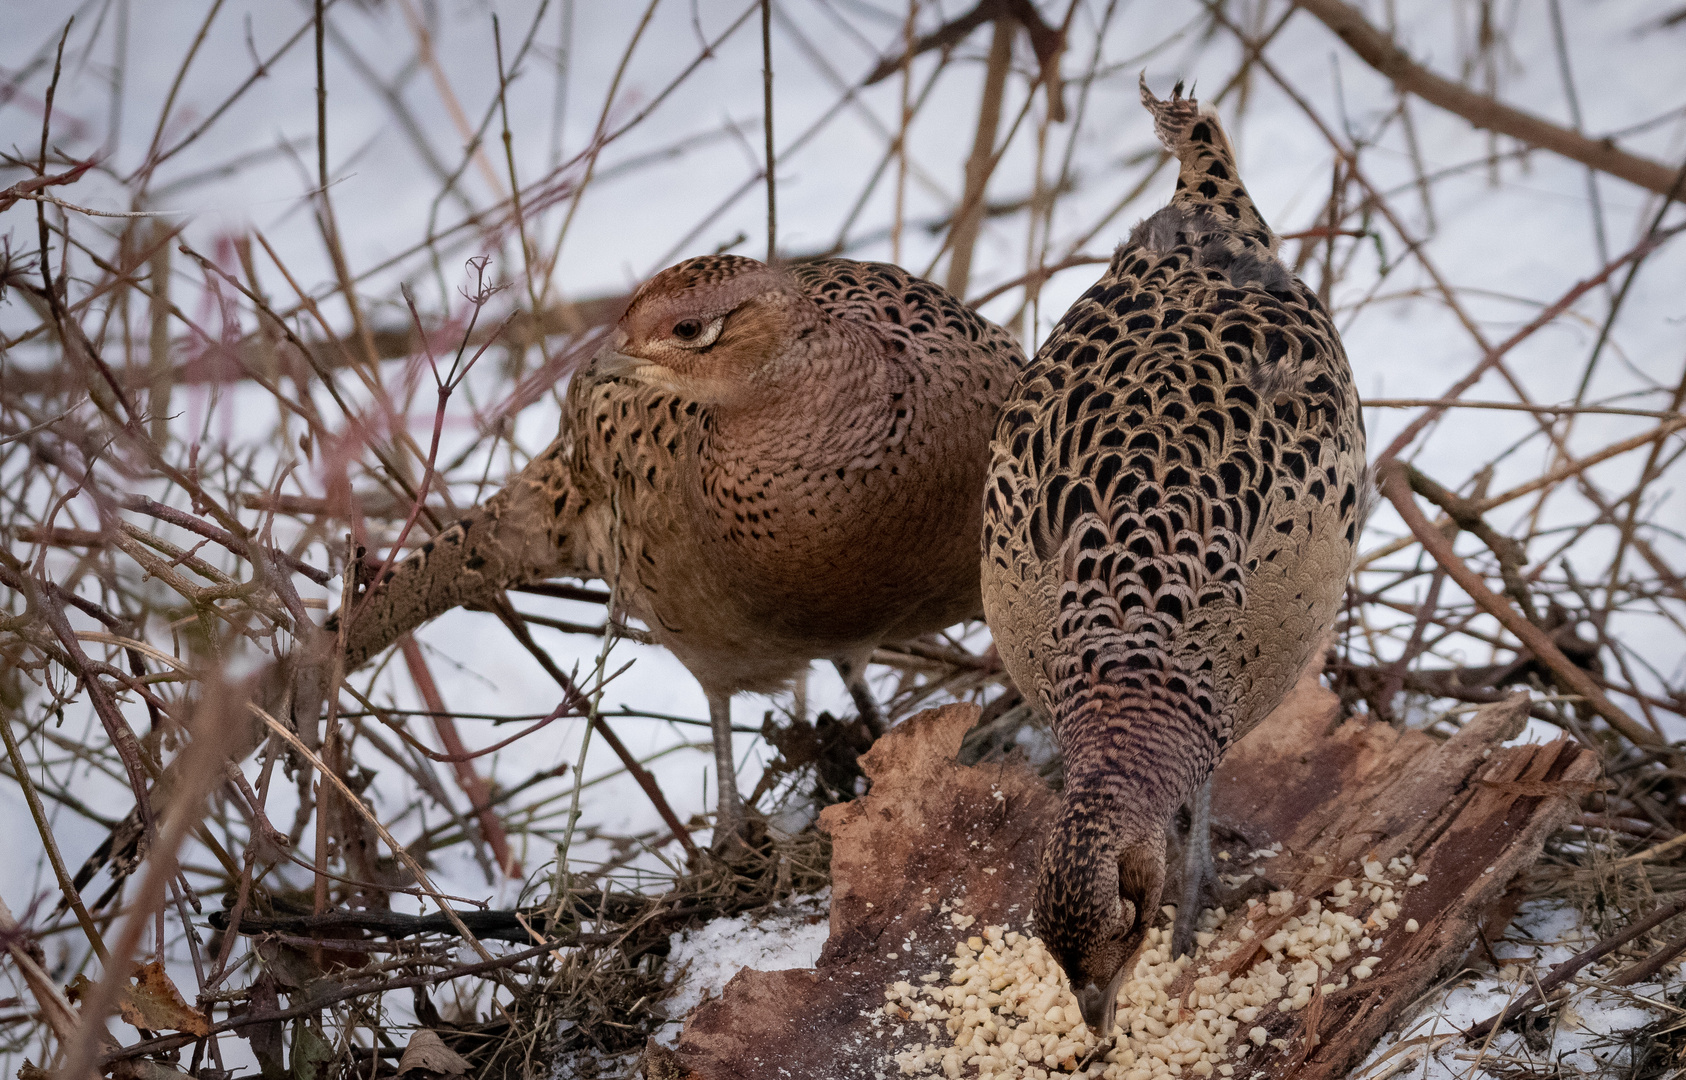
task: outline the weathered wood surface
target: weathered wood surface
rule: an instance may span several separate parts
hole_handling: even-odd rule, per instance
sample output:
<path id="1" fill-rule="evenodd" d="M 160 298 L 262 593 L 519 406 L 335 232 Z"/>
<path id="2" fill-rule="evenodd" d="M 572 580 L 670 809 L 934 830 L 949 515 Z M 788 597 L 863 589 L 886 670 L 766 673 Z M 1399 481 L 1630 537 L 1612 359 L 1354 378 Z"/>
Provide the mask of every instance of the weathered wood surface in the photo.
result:
<path id="1" fill-rule="evenodd" d="M 1225 762 L 1214 795 L 1214 817 L 1260 846 L 1280 841 L 1285 852 L 1267 867 L 1271 882 L 1296 892 L 1295 913 L 1341 878 L 1362 878 L 1362 861 L 1410 854 L 1427 880 L 1403 892 L 1400 914 L 1382 940 L 1373 978 L 1321 997 L 1322 1005 L 1291 1013 L 1268 1012 L 1259 1019 L 1272 1039 L 1285 1039 L 1286 1048 L 1254 1053 L 1237 1066 L 1237 1077 L 1341 1077 L 1438 975 L 1463 958 L 1487 916 L 1502 905 L 1507 886 L 1536 860 L 1545 840 L 1595 782 L 1600 768 L 1595 755 L 1568 740 L 1509 748 L 1496 745 L 1520 732 L 1527 719 L 1527 695 L 1521 694 L 1476 712 L 1457 735 L 1442 743 L 1418 731 L 1400 733 L 1381 723 L 1347 722 L 1329 738 L 1320 738 L 1333 708 L 1286 710 L 1242 743 Z M 1252 920 L 1257 942 L 1268 936 L 1284 918 Z M 1256 955 L 1242 949 L 1223 966 L 1236 971 Z M 1247 921 L 1239 912 L 1225 925 L 1222 936 L 1232 936 Z M 1420 924 L 1417 934 L 1402 931 L 1411 918 Z M 1356 957 L 1336 967 L 1336 976 L 1355 965 Z M 1349 912 L 1363 919 L 1369 906 L 1357 905 Z"/>
<path id="2" fill-rule="evenodd" d="M 699 1006 L 687 1021 L 675 1058 L 646 1071 L 653 1077 L 699 1080 L 875 1077 L 897 1071 L 884 1061 L 900 1047 L 889 1024 L 873 1022 L 887 984 L 942 968 L 956 941 L 978 931 L 956 928 L 952 915 L 975 916 L 978 925 L 1028 922 L 1035 850 L 1058 802 L 1036 774 L 1015 763 L 962 766 L 954 760 L 963 736 L 980 714 L 976 706 L 952 705 L 916 715 L 877 742 L 860 761 L 873 786 L 868 796 L 824 810 L 820 825 L 833 837 L 831 933 L 815 969 L 739 973 L 718 1000 Z"/>
<path id="3" fill-rule="evenodd" d="M 1280 843 L 1284 853 L 1261 864 L 1273 886 L 1296 891 L 1296 911 L 1341 878 L 1362 878 L 1361 861 L 1411 854 L 1428 880 L 1405 891 L 1395 928 L 1383 936 L 1373 977 L 1320 997 L 1308 1009 L 1258 1018 L 1282 1048 L 1264 1047 L 1234 1062 L 1238 1077 L 1330 1077 L 1347 1070 L 1436 976 L 1464 956 L 1484 916 L 1499 906 L 1507 885 L 1536 858 L 1545 839 L 1596 777 L 1596 757 L 1570 742 L 1500 748 L 1526 720 L 1526 695 L 1482 709 L 1448 742 L 1371 723 L 1349 722 L 1327 735 L 1336 700 L 1309 675 L 1281 707 L 1228 755 L 1219 771 L 1213 807 L 1223 848 L 1237 854 Z M 826 810 L 820 824 L 834 836 L 832 932 L 815 969 L 740 973 L 717 999 L 696 1009 L 674 1052 L 654 1051 L 645 1065 L 649 1077 L 694 1080 L 896 1076 L 889 1058 L 903 1045 L 880 1011 L 888 983 L 946 969 L 954 944 L 978 930 L 954 925 L 954 914 L 1027 929 L 1038 845 L 1058 800 L 1029 769 L 1015 763 L 960 766 L 953 757 L 978 712 L 971 706 L 950 706 L 915 716 L 881 740 L 862 760 L 873 787 L 868 797 Z M 1249 925 L 1260 943 L 1288 916 L 1272 918 L 1260 907 Z M 1222 965 L 1236 971 L 1262 954 L 1243 948 Z M 1219 933 L 1235 936 L 1248 916 L 1238 911 Z M 1347 910 L 1361 919 L 1369 912 L 1367 900 Z M 1400 929 L 1408 918 L 1421 924 L 1415 935 Z"/>

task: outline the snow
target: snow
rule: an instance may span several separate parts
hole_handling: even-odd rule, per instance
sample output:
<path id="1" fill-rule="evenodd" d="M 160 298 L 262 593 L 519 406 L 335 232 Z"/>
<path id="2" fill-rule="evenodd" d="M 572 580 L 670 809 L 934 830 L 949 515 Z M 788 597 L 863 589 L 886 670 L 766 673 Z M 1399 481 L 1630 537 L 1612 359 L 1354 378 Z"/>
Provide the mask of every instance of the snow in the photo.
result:
<path id="1" fill-rule="evenodd" d="M 618 1055 L 607 1055 L 594 1051 L 585 1051 L 558 1058 L 550 1075 L 551 1080 L 600 1080 L 607 1077 L 630 1077 L 638 1075 L 638 1063 L 642 1055 L 641 1051 Z"/>
<path id="2" fill-rule="evenodd" d="M 1482 169 L 1441 186 L 1438 229 L 1411 221 L 1444 277 L 1472 290 L 1465 300 L 1494 341 L 1516 327 L 1519 297 L 1546 303 L 1597 266 L 1579 165 L 1542 152 L 1493 182 Z M 55 138 L 67 154 L 100 154 L 119 175 L 138 167 L 166 96 L 176 101 L 171 140 L 211 112 L 244 77 L 248 41 L 266 56 L 307 18 L 286 6 L 236 0 L 208 27 L 201 61 L 172 92 L 185 45 L 198 31 L 206 5 L 158 5 L 128 31 L 124 120 L 104 146 L 110 83 L 85 63 L 106 64 L 110 25 L 96 54 L 72 64 L 55 100 Z M 667 262 L 680 237 L 688 255 L 760 235 L 763 207 L 749 197 L 710 217 L 745 169 L 737 142 L 719 138 L 591 186 L 574 224 L 554 283 L 562 296 L 593 296 L 629 286 Z M 369 267 L 423 231 L 438 187 L 379 96 L 343 66 L 342 46 L 331 42 L 330 161 L 343 236 L 353 267 Z M 1671 110 L 1686 92 L 1676 35 L 1641 32 L 1679 6 L 1676 2 L 1567 8 L 1590 131 L 1608 130 Z M 1472 359 L 1466 331 L 1438 304 L 1407 299 L 1354 307 L 1378 283 L 1378 268 L 1360 261 L 1338 290 L 1337 305 L 1359 386 L 1367 392 L 1435 397 Z M 879 85 L 779 169 L 779 232 L 790 251 L 828 246 L 883 147 L 876 132 L 898 106 L 894 85 Z M 332 278 L 314 230 L 298 222 L 300 193 L 310 186 L 286 156 L 161 197 L 163 207 L 195 210 L 183 238 L 202 251 L 255 224 L 303 282 Z M 455 611 L 417 633 L 447 705 L 496 699 L 499 712 L 546 714 L 557 704 L 556 690 L 486 613 Z M 1285 231 L 1310 224 L 1327 189 L 1328 147 L 1290 101 L 1264 85 L 1234 127 L 1250 189 Z M 315 62 L 307 45 L 285 55 L 196 143 L 160 168 L 165 187 L 236 154 L 289 141 L 315 143 Z M 712 129 L 724 115 L 757 130 L 763 92 L 759 35 L 736 34 L 643 124 L 606 151 L 605 170 Z M 619 59 L 618 48 L 580 47 L 570 56 L 572 91 L 558 115 L 551 66 L 532 59 L 507 96 L 521 176 L 544 175 L 554 128 L 567 158 L 586 144 Z M 1391 85 L 1342 52 L 1315 19 L 1295 18 L 1270 54 L 1326 115 L 1336 107 L 1359 127 L 1397 107 Z M 505 789 L 565 763 L 570 771 L 531 792 L 539 814 L 517 853 L 529 867 L 544 860 L 565 830 L 553 808 L 572 784 L 586 725 L 570 718 L 480 764 Z M 704 728 L 611 716 L 615 731 L 648 768 L 682 820 L 707 809 L 718 786 Z M 612 856 L 611 837 L 664 835 L 667 827 L 600 738 L 585 753 L 586 796 L 572 853 L 582 865 Z M 942 183 L 910 185 L 908 215 L 947 213 L 975 118 L 975 83 L 948 79 L 919 114 L 914 163 Z M 708 706 L 694 678 L 665 650 L 623 641 L 608 665 L 637 664 L 605 692 L 605 707 L 702 719 Z M 1678 356 L 1673 288 L 1684 259 L 1678 244 L 1654 254 L 1636 281 L 1616 342 L 1626 358 Z M 497 98 L 487 4 L 438 4 L 441 68 L 473 114 Z M 1090 114 L 1105 118 L 1078 148 L 1078 171 L 1103 177 L 1152 138 L 1134 101 L 1137 64 L 1096 83 Z M 276 446 L 267 393 L 248 386 L 184 390 L 181 431 Z M 697 45 L 693 5 L 662 5 L 627 70 L 627 92 L 648 103 Z M 1585 311 L 1516 351 L 1517 368 L 1543 380 L 1535 397 L 1568 396 L 1603 313 L 1589 302 Z M 1567 123 L 1545 19 L 1518 19 L 1505 97 Z M 62 4 L 11 4 L 0 64 L 40 95 L 60 32 Z M 781 141 L 793 138 L 833 105 L 834 92 L 782 28 L 774 32 Z M 1531 423 L 1497 414 L 1441 427 L 1420 464 L 1449 483 Z M 337 5 L 333 25 L 383 73 L 401 69 L 415 43 L 392 5 Z M 1461 119 L 1421 105 L 1415 111 L 1431 171 L 1482 158 L 1488 141 Z M 1443 5 L 1401 6 L 1401 40 L 1441 69 L 1460 52 L 1458 19 Z M 52 879 L 32 832 L 0 834 L 0 864 L 22 868 L 0 881 L 0 895 L 21 911 Z M 1199 5 L 1139 5 L 1109 34 L 1106 59 L 1180 33 Z M 980 288 L 1022 272 L 1022 221 L 992 218 L 981 237 L 973 275 Z M 790 5 L 796 24 L 832 43 L 831 65 L 854 74 L 877 60 L 876 46 L 837 31 L 825 5 Z M 1645 193 L 1602 178 L 1611 243 L 1627 244 L 1655 213 Z M 441 451 L 448 459 L 475 430 L 469 410 L 508 388 L 486 363 L 453 405 Z M 641 5 L 578 4 L 578 43 L 625 42 Z M 1155 84 L 1227 70 L 1232 44 L 1205 52 L 1166 47 L 1150 63 Z M 1117 185 L 1097 179 L 1059 205 L 1056 250 L 1118 198 Z M 436 881 L 444 891 L 504 901 L 517 883 L 490 883 L 469 858 L 444 852 Z M 1371 180 L 1384 188 L 1414 181 L 1412 161 L 1396 141 L 1366 151 Z M 1037 334 L 1096 276 L 1092 266 L 1058 275 L 1042 292 Z M 555 434 L 559 409 L 547 398 L 515 418 L 515 442 L 534 453 Z M 1624 138 L 1624 147 L 1675 162 L 1686 128 L 1678 118 Z M 595 663 L 597 641 L 541 628 L 534 634 L 564 668 Z M 416 282 L 425 309 L 460 312 L 458 255 L 453 248 L 445 277 Z M 1679 670 L 1675 637 L 1624 624 L 1608 628 L 1635 641 L 1661 671 Z M 1033 149 L 1022 135 L 1007 148 L 995 188 L 1005 197 L 1026 189 Z M 399 769 L 378 766 L 367 797 L 385 815 L 414 795 Z M 851 702 L 829 666 L 816 665 L 807 696 L 810 710 L 848 711 Z M 97 169 L 68 194 L 82 205 L 127 210 L 127 196 Z M 1675 379 L 1662 368 L 1635 376 L 1632 362 L 1601 368 L 1594 396 Z M 105 838 L 99 822 L 59 814 L 59 844 L 77 859 Z M 100 814 L 127 811 L 127 786 L 90 774 L 81 797 Z M 734 739 L 741 788 L 752 789 L 771 751 L 755 735 Z M 20 105 L 0 112 L 7 143 L 39 139 L 40 112 Z M 1101 251 L 1170 190 L 1167 178 L 1087 246 Z M 601 618 L 601 607 L 526 598 L 522 608 L 576 623 Z M 1494 488 L 1535 476 L 1541 464 L 1532 450 L 1501 460 Z M 424 706 L 399 672 L 382 678 L 375 695 L 403 708 Z M 902 261 L 923 270 L 943 239 L 915 228 Z M 396 279 L 418 274 L 411 262 L 368 279 L 367 296 L 391 296 Z M 404 84 L 412 108 L 437 117 L 438 95 L 423 80 Z M 744 694 L 732 703 L 737 724 L 757 727 L 768 700 Z M 1409 417 L 1384 410 L 1366 419 L 1379 448 Z M 68 716 L 66 738 L 98 740 L 98 722 L 86 711 Z M 436 151 L 455 162 L 461 142 L 443 123 L 427 130 Z M 1590 446 L 1615 420 L 1584 419 L 1569 449 Z M 100 19 L 77 19 L 65 56 L 80 56 Z M 672 847 L 640 854 L 628 870 L 661 874 Z M 508 28 L 538 12 L 533 0 L 498 3 Z M 703 5 L 696 16 L 710 36 L 730 17 L 720 5 Z M 1078 7 L 1076 56 L 1091 48 L 1088 4 Z M 337 607 L 338 585 L 302 588 L 304 599 Z M 498 737 L 480 721 L 464 721 L 466 741 L 481 746 Z M 1384 509 L 1365 548 L 1399 529 Z M 476 168 L 463 179 L 477 201 L 491 197 Z M 30 236 L 27 208 L 15 208 L 5 227 Z M 297 480 L 308 495 L 324 480 L 302 465 Z M 984 310 L 1005 319 L 1018 301 L 1007 295 Z M 270 814 L 284 821 L 293 806 L 277 792 Z M 883 188 L 866 218 L 889 219 Z M 0 322 L 31 317 L 17 304 L 0 309 Z M 542 36 L 553 41 L 560 9 L 552 4 Z M 20 800 L 4 790 L 0 812 L 22 813 Z M 332 560 L 316 545 L 301 553 L 320 566 Z M 851 253 L 886 258 L 887 241 Z M 778 826 L 800 828 L 797 807 Z M 386 306 L 377 322 L 405 317 Z M 467 480 L 453 495 L 475 500 Z M 425 434 L 426 407 L 411 418 Z M 441 228 L 463 212 L 452 203 Z M 461 475 L 484 474 L 478 458 Z"/>
<path id="3" fill-rule="evenodd" d="M 1586 984 L 1600 975 L 1597 965 L 1584 969 L 1579 988 L 1548 1030 L 1535 1035 L 1533 1045 L 1519 1032 L 1501 1031 L 1486 1045 L 1461 1039 L 1459 1032 L 1499 1012 L 1554 966 L 1592 945 L 1598 937 L 1574 907 L 1553 900 L 1526 903 L 1493 950 L 1505 965 L 1499 972 L 1477 973 L 1446 984 L 1413 1013 L 1405 1016 L 1351 1075 L 1354 1080 L 1377 1080 L 1400 1073 L 1414 1080 L 1476 1080 L 1513 1074 L 1522 1063 L 1563 1076 L 1604 1074 L 1627 1063 L 1628 1049 L 1615 1045 L 1625 1035 L 1679 1009 L 1670 1002 L 1686 985 L 1678 969 L 1662 981 L 1605 991 Z"/>
<path id="4" fill-rule="evenodd" d="M 674 988 L 666 1003 L 667 1015 L 674 1019 L 656 1036 L 666 1045 L 674 1044 L 682 1027 L 679 1021 L 702 1002 L 719 996 L 727 983 L 743 969 L 769 971 L 813 967 L 828 936 L 830 888 L 815 894 L 796 898 L 779 907 L 749 915 L 717 918 L 700 927 L 672 934 L 668 970 Z"/>

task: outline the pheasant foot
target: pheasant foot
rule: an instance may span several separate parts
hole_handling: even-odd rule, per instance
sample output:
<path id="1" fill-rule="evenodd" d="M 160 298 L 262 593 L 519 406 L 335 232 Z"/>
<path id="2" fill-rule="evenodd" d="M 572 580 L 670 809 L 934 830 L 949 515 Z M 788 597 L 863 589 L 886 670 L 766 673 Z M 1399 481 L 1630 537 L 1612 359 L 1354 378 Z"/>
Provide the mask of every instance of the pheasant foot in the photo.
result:
<path id="1" fill-rule="evenodd" d="M 857 709 L 860 720 L 874 740 L 882 736 L 887 729 L 886 721 L 864 678 L 865 662 L 838 660 L 833 664 L 844 681 Z"/>
<path id="2" fill-rule="evenodd" d="M 741 831 L 744 821 L 744 810 L 737 784 L 736 768 L 732 745 L 732 729 L 730 709 L 731 694 L 717 691 L 707 691 L 715 760 L 718 795 L 713 845 L 718 852 L 731 843 Z"/>
<path id="3" fill-rule="evenodd" d="M 1211 902 L 1219 900 L 1218 880 L 1213 860 L 1211 842 L 1211 809 L 1212 781 L 1209 775 L 1198 791 L 1189 801 L 1190 821 L 1188 834 L 1183 849 L 1182 880 L 1171 944 L 1173 958 L 1192 953 L 1195 933 L 1201 911 Z"/>

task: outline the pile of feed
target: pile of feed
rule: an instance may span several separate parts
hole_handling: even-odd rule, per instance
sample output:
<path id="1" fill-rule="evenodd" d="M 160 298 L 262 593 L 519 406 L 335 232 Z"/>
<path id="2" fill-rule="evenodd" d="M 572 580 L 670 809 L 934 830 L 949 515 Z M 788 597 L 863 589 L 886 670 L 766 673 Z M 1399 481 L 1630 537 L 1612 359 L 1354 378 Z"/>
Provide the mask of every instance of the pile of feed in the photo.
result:
<path id="1" fill-rule="evenodd" d="M 1150 928 L 1132 975 L 1119 992 L 1115 1039 L 1101 1047 L 1084 1023 L 1063 972 L 1035 936 L 996 924 L 954 946 L 948 974 L 934 972 L 886 987 L 882 1022 L 897 1025 L 890 1033 L 907 1047 L 892 1056 L 902 1075 L 1038 1080 L 1059 1076 L 1135 1080 L 1184 1076 L 1234 1076 L 1235 1063 L 1256 1045 L 1287 1049 L 1283 1038 L 1272 1039 L 1264 1024 L 1270 1010 L 1286 1014 L 1310 1007 L 1319 997 L 1370 977 L 1383 934 L 1399 916 L 1403 890 L 1424 880 L 1405 855 L 1384 866 L 1374 859 L 1363 863 L 1363 878 L 1339 880 L 1323 895 L 1302 901 L 1289 890 L 1275 891 L 1230 916 L 1221 907 L 1202 913 L 1194 957 L 1169 958 L 1169 928 Z M 1415 934 L 1416 920 L 1407 920 L 1400 929 Z"/>

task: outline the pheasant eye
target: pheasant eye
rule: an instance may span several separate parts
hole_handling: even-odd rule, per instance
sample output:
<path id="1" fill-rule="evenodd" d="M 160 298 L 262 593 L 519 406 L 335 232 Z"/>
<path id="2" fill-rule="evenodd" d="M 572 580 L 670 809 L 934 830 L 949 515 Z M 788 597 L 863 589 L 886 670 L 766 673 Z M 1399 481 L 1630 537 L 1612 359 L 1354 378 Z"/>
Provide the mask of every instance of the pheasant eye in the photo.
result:
<path id="1" fill-rule="evenodd" d="M 673 336 L 683 341 L 692 341 L 701 335 L 703 327 L 701 323 L 694 319 L 686 319 L 675 324 L 672 331 Z"/>

